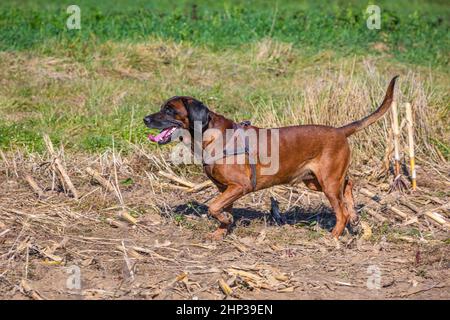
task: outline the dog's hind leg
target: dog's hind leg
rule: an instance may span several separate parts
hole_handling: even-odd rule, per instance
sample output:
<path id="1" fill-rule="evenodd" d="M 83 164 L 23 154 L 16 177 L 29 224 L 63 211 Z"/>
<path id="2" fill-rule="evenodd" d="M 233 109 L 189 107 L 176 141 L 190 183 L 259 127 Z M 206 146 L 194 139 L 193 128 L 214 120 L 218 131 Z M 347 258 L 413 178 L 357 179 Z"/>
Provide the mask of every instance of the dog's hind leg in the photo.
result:
<path id="1" fill-rule="evenodd" d="M 344 199 L 347 212 L 348 210 L 349 216 L 349 221 L 352 227 L 356 227 L 359 223 L 359 218 L 356 212 L 355 207 L 352 189 L 353 188 L 353 184 L 352 180 L 346 179 L 345 183 L 344 184 Z"/>
<path id="2" fill-rule="evenodd" d="M 342 184 L 339 179 L 329 177 L 326 181 L 322 180 L 320 174 L 317 179 L 308 179 L 303 181 L 308 188 L 315 191 L 323 191 L 327 197 L 334 211 L 336 218 L 336 225 L 333 230 L 332 233 L 337 239 L 343 231 L 346 225 L 350 215 L 350 213 L 344 203 L 343 188 Z M 351 205 L 353 205 L 353 198 L 352 201 Z M 351 188 L 350 193 L 351 195 Z"/>
<path id="3" fill-rule="evenodd" d="M 233 220 L 232 215 L 226 215 L 223 211 L 230 212 L 232 207 L 233 202 L 243 196 L 247 192 L 242 186 L 238 185 L 231 185 L 226 188 L 224 192 L 222 193 L 215 199 L 213 201 L 209 207 L 208 212 L 211 216 L 217 219 L 220 223 L 219 228 L 213 232 L 207 235 L 207 238 L 213 240 L 219 240 L 223 238 L 226 234 Z"/>
<path id="4" fill-rule="evenodd" d="M 320 184 L 334 211 L 336 218 L 336 224 L 332 231 L 332 235 L 336 238 L 339 238 L 346 226 L 351 216 L 351 210 L 347 209 L 344 193 L 345 191 L 345 179 L 350 159 L 350 151 L 348 145 L 344 145 L 337 151 L 322 157 L 319 171 L 315 172 L 317 179 Z M 351 184 L 350 187 L 347 191 L 351 199 L 350 205 L 353 209 L 353 200 L 351 197 Z"/>
<path id="5" fill-rule="evenodd" d="M 334 181 L 330 183 L 325 182 L 324 192 L 328 199 L 335 213 L 336 219 L 336 224 L 332 231 L 332 235 L 337 238 L 341 235 L 348 221 L 350 216 L 345 206 L 343 194 L 343 187 L 341 182 Z"/>
<path id="6" fill-rule="evenodd" d="M 346 180 L 344 190 L 343 197 L 342 194 L 342 187 L 339 186 L 339 182 L 326 185 L 328 190 L 324 191 L 321 185 L 317 179 L 308 179 L 303 181 L 308 188 L 315 191 L 323 191 L 329 200 L 332 207 L 336 215 L 336 225 L 333 231 L 333 236 L 338 237 L 342 232 L 346 225 L 349 220 L 353 224 L 358 224 L 358 218 L 355 211 L 352 193 L 352 182 Z M 339 187 L 333 186 L 335 185 Z"/>

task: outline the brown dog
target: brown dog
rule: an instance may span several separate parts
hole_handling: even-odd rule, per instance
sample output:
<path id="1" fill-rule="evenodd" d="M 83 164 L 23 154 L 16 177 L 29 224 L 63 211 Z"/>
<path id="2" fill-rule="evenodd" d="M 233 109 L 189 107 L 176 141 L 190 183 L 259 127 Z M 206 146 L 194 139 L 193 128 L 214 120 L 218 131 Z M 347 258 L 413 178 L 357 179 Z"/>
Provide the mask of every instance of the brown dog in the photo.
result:
<path id="1" fill-rule="evenodd" d="M 332 231 L 332 235 L 337 238 L 341 235 L 348 222 L 356 223 L 358 218 L 354 208 L 354 203 L 352 193 L 352 183 L 346 176 L 350 160 L 350 150 L 347 138 L 354 133 L 363 129 L 375 122 L 386 113 L 392 104 L 396 76 L 391 80 L 384 99 L 380 107 L 367 117 L 338 128 L 320 125 L 303 125 L 278 128 L 279 136 L 279 167 L 277 173 L 270 175 L 263 175 L 260 170 L 265 166 L 257 160 L 255 166 L 248 163 L 220 163 L 204 164 L 204 171 L 218 188 L 221 194 L 213 200 L 209 207 L 209 214 L 220 222 L 219 228 L 207 236 L 212 239 L 217 240 L 225 236 L 232 222 L 231 212 L 233 204 L 236 200 L 249 193 L 276 185 L 294 183 L 302 181 L 311 189 L 324 192 L 334 210 L 336 217 L 336 224 Z M 193 136 L 195 130 L 200 129 L 202 134 L 209 129 L 217 129 L 225 135 L 225 130 L 244 128 L 231 120 L 211 111 L 199 101 L 191 97 L 183 96 L 177 96 L 169 99 L 162 106 L 160 111 L 145 117 L 143 122 L 150 128 L 160 129 L 161 133 L 156 136 L 149 136 L 150 140 L 163 144 L 170 142 L 172 134 L 179 128 L 187 129 Z M 204 150 L 215 139 L 210 139 L 201 143 Z M 247 124 L 244 130 L 253 129 L 258 133 L 261 129 Z M 194 122 L 201 123 L 200 127 L 194 127 Z M 227 156 L 236 158 L 237 154 L 232 154 Z M 269 139 L 271 134 L 269 129 Z"/>

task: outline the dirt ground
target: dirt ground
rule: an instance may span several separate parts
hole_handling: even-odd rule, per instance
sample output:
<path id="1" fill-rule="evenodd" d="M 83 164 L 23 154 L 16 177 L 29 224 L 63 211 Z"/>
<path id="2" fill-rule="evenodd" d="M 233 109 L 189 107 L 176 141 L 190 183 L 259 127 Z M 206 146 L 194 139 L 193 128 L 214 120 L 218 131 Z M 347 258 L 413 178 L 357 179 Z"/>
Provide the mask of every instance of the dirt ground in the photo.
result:
<path id="1" fill-rule="evenodd" d="M 212 186 L 198 192 L 189 192 L 157 174 L 159 170 L 170 170 L 162 158 L 149 158 L 139 154 L 123 157 L 106 154 L 99 157 L 66 158 L 65 164 L 72 179 L 81 196 L 79 201 L 69 197 L 59 185 L 46 158 L 9 154 L 3 157 L 0 176 L 0 298 L 5 299 L 350 299 L 450 299 L 450 285 L 449 230 L 422 214 L 427 211 L 439 212 L 448 222 L 448 173 L 420 168 L 419 173 L 419 191 L 413 194 L 388 193 L 390 176 L 372 164 L 361 165 L 351 171 L 355 184 L 355 201 L 364 226 L 360 233 L 346 232 L 338 243 L 331 239 L 329 231 L 335 222 L 326 198 L 301 186 L 265 190 L 242 198 L 235 206 L 235 223 L 232 233 L 222 242 L 211 243 L 204 240 L 205 234 L 215 228 L 216 222 L 206 216 L 206 204 L 217 192 Z M 83 171 L 89 165 L 118 187 L 120 192 L 113 193 L 105 190 Z M 276 197 L 286 221 L 284 225 L 276 225 L 270 214 L 270 196 Z M 205 179 L 195 166 L 173 172 L 190 181 L 201 182 Z M 46 194 L 39 199 L 22 177 L 25 173 L 30 173 Z M 387 203 L 409 215 L 418 217 L 417 222 L 402 219 L 386 208 Z M 118 218 L 123 207 L 138 220 L 134 225 Z M 375 193 L 383 200 L 381 204 L 363 195 L 360 191 L 363 186 Z M 219 285 L 220 278 L 233 290 L 227 297 Z M 382 223 L 374 219 L 375 212 L 388 220 Z M 419 209 L 414 213 L 404 203 Z"/>

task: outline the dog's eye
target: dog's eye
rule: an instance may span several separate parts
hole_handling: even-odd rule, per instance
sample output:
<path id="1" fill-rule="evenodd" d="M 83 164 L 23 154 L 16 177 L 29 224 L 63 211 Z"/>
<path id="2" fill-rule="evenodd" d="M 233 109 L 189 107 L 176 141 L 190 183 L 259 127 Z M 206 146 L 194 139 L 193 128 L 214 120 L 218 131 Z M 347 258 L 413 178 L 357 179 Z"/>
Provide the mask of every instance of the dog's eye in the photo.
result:
<path id="1" fill-rule="evenodd" d="M 171 108 L 165 108 L 164 110 L 165 114 L 173 116 L 175 113 L 175 111 Z"/>

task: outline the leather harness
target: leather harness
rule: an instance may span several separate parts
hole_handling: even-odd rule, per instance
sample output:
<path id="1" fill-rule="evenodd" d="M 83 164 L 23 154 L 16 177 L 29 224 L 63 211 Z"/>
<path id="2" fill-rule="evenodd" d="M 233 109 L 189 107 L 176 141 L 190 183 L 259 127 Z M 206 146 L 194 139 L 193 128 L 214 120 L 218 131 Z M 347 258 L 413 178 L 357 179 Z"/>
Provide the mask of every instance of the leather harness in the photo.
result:
<path id="1" fill-rule="evenodd" d="M 213 161 L 221 159 L 229 156 L 233 156 L 243 154 L 247 154 L 250 158 L 250 152 L 249 143 L 248 139 L 244 139 L 244 147 L 238 148 L 230 150 L 225 147 L 223 150 L 223 154 L 218 157 L 214 157 L 208 161 Z M 250 178 L 253 190 L 255 190 L 257 182 L 256 177 L 256 164 L 249 161 L 249 163 L 251 170 L 251 176 Z M 243 121 L 238 124 L 233 123 L 233 129 L 236 130 L 240 129 L 245 130 L 245 128 L 251 125 L 251 122 L 247 120 L 248 121 Z M 206 163 L 203 159 L 203 167 L 212 163 Z"/>

